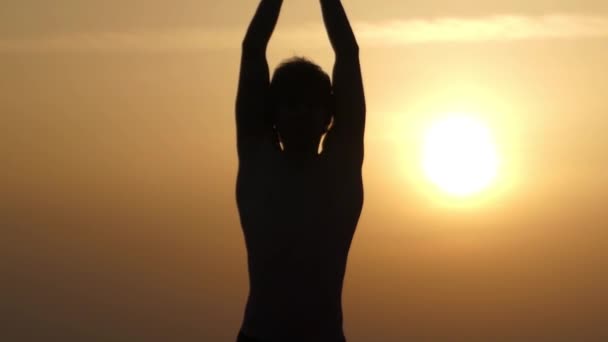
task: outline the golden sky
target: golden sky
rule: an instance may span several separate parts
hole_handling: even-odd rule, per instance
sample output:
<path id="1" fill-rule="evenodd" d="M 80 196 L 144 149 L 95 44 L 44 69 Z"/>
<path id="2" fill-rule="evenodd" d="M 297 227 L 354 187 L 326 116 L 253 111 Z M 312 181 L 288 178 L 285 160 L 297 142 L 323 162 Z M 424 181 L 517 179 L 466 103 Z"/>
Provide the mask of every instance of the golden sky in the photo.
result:
<path id="1" fill-rule="evenodd" d="M 345 330 L 350 341 L 417 341 L 566 340 L 608 337 L 606 283 L 608 279 L 608 87 L 608 1 L 390 1 L 344 0 L 360 43 L 368 110 L 364 172 L 365 206 L 351 250 L 344 290 Z M 240 39 L 258 1 L 93 1 L 10 1 L 0 11 L 0 225 L 5 236 L 0 242 L 2 279 L 0 298 L 11 319 L 8 341 L 28 334 L 65 340 L 200 341 L 232 341 L 239 327 L 247 291 L 245 250 L 235 204 L 236 151 L 233 107 L 237 81 Z M 458 203 L 432 190 L 421 178 L 419 152 L 422 128 L 439 116 L 454 111 L 469 113 L 486 121 L 494 133 L 503 163 L 496 189 L 477 199 Z M 333 57 L 320 21 L 320 8 L 315 1 L 287 0 L 268 55 L 271 67 L 293 54 L 309 56 L 329 71 Z"/>

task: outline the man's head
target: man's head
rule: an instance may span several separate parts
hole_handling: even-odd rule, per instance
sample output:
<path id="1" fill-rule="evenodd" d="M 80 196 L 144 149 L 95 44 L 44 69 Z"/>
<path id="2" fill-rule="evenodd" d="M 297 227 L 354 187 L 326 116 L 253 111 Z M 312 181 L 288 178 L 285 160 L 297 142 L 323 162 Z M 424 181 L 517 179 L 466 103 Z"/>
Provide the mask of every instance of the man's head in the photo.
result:
<path id="1" fill-rule="evenodd" d="M 322 136 L 328 129 L 331 123 L 333 115 L 332 106 L 332 87 L 330 77 L 317 65 L 303 58 L 293 58 L 282 63 L 275 71 L 270 86 L 270 98 L 272 118 L 281 140 L 286 149 L 303 149 L 318 144 Z"/>

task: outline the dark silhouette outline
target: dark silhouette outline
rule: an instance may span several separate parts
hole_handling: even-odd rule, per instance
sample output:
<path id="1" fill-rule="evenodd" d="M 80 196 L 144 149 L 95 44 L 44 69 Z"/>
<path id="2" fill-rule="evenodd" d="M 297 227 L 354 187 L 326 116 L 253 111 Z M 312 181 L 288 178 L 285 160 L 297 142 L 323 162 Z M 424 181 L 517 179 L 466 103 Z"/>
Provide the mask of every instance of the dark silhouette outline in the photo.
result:
<path id="1" fill-rule="evenodd" d="M 344 341 L 341 296 L 349 249 L 363 205 L 362 165 L 364 149 L 365 103 L 359 58 L 359 48 L 340 0 L 320 0 L 324 22 L 335 54 L 333 81 L 315 64 L 300 58 L 289 60 L 277 68 L 271 83 L 266 56 L 266 49 L 277 22 L 283 0 L 262 0 L 243 40 L 241 65 L 236 106 L 237 144 L 239 163 L 236 191 L 238 208 L 248 254 L 249 294 L 238 341 L 304 341 L 327 342 Z M 318 152 L 319 144 L 324 134 L 323 150 Z"/>

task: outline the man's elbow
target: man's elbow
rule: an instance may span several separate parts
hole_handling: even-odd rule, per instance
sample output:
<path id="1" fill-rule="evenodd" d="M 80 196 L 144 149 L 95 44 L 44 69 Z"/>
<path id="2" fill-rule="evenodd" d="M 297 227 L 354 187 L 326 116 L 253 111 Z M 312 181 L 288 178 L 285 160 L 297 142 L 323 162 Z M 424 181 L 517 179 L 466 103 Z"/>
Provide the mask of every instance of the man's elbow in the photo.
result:
<path id="1" fill-rule="evenodd" d="M 358 57 L 359 55 L 359 47 L 357 43 L 358 42 L 352 42 L 352 43 L 340 45 L 336 47 L 335 51 L 336 55 L 345 57 L 347 56 L 354 57 Z"/>
<path id="2" fill-rule="evenodd" d="M 247 34 L 241 43 L 241 48 L 243 53 L 249 55 L 264 54 L 266 49 L 266 45 L 254 36 Z"/>
<path id="3" fill-rule="evenodd" d="M 354 56 L 358 56 L 359 54 L 359 46 L 357 42 L 356 41 L 352 43 L 347 47 L 349 54 L 350 54 Z"/>
<path id="4" fill-rule="evenodd" d="M 242 42 L 241 45 L 241 51 L 244 53 L 249 53 L 258 50 L 257 44 L 255 42 L 252 38 L 246 37 L 245 37 Z"/>

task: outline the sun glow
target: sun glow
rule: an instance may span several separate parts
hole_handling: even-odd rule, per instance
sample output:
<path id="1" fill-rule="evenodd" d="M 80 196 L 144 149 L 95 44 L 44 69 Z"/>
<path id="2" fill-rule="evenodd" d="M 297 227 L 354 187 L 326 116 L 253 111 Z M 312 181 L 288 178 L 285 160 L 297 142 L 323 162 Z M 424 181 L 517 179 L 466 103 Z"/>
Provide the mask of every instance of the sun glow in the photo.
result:
<path id="1" fill-rule="evenodd" d="M 499 160 L 491 132 L 483 122 L 470 116 L 457 114 L 434 121 L 425 133 L 422 155 L 422 166 L 425 177 L 434 185 L 447 194 L 456 197 L 468 197 L 479 193 L 488 188 L 498 176 Z"/>

